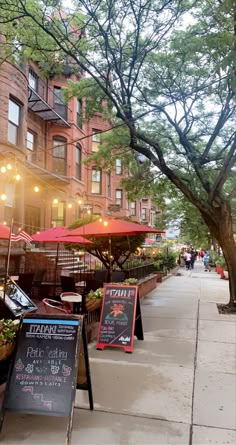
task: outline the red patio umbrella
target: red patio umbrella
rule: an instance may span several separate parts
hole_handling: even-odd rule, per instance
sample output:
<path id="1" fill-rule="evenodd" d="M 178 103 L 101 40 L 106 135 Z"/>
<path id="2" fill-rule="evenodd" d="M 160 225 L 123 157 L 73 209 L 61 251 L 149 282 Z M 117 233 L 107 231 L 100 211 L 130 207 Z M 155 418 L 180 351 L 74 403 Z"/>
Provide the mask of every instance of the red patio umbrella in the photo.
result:
<path id="1" fill-rule="evenodd" d="M 9 239 L 10 235 L 10 230 L 7 226 L 0 224 L 0 239 Z"/>
<path id="2" fill-rule="evenodd" d="M 68 231 L 67 227 L 62 226 L 58 226 L 58 227 L 48 229 L 44 231 L 32 235 L 32 239 L 35 241 L 40 242 L 54 242 L 58 243 L 63 242 L 63 243 L 67 242 L 74 243 L 87 244 L 91 244 L 93 243 L 85 238 L 81 237 L 72 238 L 74 237 L 68 237 L 68 240 L 66 236 L 65 236 Z"/>
<path id="3" fill-rule="evenodd" d="M 67 238 L 71 236 L 87 236 L 96 237 L 109 236 L 109 257 L 111 258 L 111 236 L 122 236 L 126 235 L 129 236 L 133 236 L 146 233 L 163 233 L 162 230 L 155 229 L 146 225 L 139 224 L 131 222 L 124 220 L 112 218 L 102 218 L 98 220 L 79 227 L 66 233 Z M 110 264 L 109 273 L 111 278 L 111 259 Z"/>
<path id="4" fill-rule="evenodd" d="M 132 235 L 136 235 L 144 233 L 164 233 L 164 231 L 152 228 L 146 225 L 139 224 L 123 220 L 111 218 L 104 218 L 104 219 L 89 223 L 80 227 L 70 231 L 69 230 L 64 234 L 67 236 L 91 236 L 95 237 L 106 236 L 115 236 Z"/>
<path id="5" fill-rule="evenodd" d="M 68 231 L 67 227 L 62 226 L 56 226 L 58 227 L 48 229 L 39 233 L 32 235 L 32 239 L 35 241 L 40 242 L 57 243 L 57 249 L 55 265 L 55 275 L 54 280 L 56 284 L 57 267 L 58 265 L 59 249 L 59 243 L 67 243 L 65 242 L 80 244 L 93 244 L 92 241 L 86 239 L 81 236 L 77 237 L 72 237 L 62 236 L 65 235 Z"/>

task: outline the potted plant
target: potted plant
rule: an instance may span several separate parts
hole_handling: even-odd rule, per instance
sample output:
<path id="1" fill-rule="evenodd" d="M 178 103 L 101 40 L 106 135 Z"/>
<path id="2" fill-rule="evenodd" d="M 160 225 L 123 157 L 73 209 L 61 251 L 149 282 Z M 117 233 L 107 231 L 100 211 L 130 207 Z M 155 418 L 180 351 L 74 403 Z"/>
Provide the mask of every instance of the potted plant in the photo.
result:
<path id="1" fill-rule="evenodd" d="M 1 320 L 0 321 L 0 361 L 5 360 L 11 355 L 14 349 L 15 344 L 15 340 L 19 322 L 18 320 L 13 320 L 3 319 Z"/>
<path id="2" fill-rule="evenodd" d="M 18 320 L 14 321 L 6 319 L 2 319 L 0 322 L 0 385 L 6 381 L 10 364 L 12 354 L 14 350 L 15 344 L 15 340 L 19 322 Z"/>
<path id="3" fill-rule="evenodd" d="M 126 278 L 122 284 L 123 285 L 137 285 L 138 283 L 138 279 L 134 278 L 127 278 L 127 280 Z"/>
<path id="4" fill-rule="evenodd" d="M 102 300 L 103 296 L 103 288 L 99 288 L 94 291 L 91 290 L 88 295 L 86 299 L 86 310 L 88 311 L 92 311 L 99 308 L 101 305 Z"/>

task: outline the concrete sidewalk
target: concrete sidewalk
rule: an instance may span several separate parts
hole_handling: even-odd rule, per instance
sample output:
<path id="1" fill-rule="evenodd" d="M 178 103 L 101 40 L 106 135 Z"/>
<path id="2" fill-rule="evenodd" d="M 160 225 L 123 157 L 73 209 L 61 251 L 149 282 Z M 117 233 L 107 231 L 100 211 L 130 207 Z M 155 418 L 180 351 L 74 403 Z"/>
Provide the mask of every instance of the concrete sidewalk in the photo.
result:
<path id="1" fill-rule="evenodd" d="M 95 407 L 94 413 L 84 409 L 88 407 L 87 392 L 77 391 L 77 396 L 73 427 L 72 444 L 116 445 L 121 444 L 191 445 L 222 444 L 236 444 L 236 315 L 219 315 L 215 302 L 228 302 L 228 282 L 224 281 L 214 272 L 204 272 L 202 263 L 198 262 L 194 271 L 189 272 L 179 268 L 179 275 L 170 278 L 158 286 L 142 303 L 142 314 L 144 329 L 144 341 L 135 340 L 133 354 L 128 354 L 118 349 L 108 349 L 97 351 L 94 343 L 90 348 L 90 361 Z M 42 444 L 59 445 L 65 443 L 65 420 L 56 418 L 7 413 L 0 439 L 2 444 Z"/>

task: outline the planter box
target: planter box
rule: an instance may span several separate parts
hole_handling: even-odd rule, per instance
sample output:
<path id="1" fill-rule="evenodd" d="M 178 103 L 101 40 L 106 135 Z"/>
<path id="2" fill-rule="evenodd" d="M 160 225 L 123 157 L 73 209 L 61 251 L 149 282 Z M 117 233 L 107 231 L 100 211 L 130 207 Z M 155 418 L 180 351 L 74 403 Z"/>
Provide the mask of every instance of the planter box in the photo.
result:
<path id="1" fill-rule="evenodd" d="M 156 288 L 156 284 L 157 280 L 156 274 L 152 274 L 143 279 L 138 282 L 139 294 L 140 299 L 143 298 L 150 292 L 154 289 Z"/>
<path id="2" fill-rule="evenodd" d="M 224 277 L 227 281 L 229 278 L 229 274 L 227 270 L 225 270 L 223 271 L 224 275 Z"/>
<path id="3" fill-rule="evenodd" d="M 161 283 L 162 281 L 163 273 L 161 272 L 157 272 L 156 277 L 156 281 L 157 283 Z"/>

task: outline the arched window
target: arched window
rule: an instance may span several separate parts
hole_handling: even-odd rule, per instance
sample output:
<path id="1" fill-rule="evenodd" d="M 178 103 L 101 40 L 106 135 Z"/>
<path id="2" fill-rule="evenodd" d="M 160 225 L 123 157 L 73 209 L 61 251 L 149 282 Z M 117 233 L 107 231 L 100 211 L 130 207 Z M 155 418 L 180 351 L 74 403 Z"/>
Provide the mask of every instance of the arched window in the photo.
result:
<path id="1" fill-rule="evenodd" d="M 55 136 L 53 139 L 52 163 L 52 171 L 57 174 L 60 175 L 66 175 L 66 160 L 67 146 L 67 142 L 66 138 L 59 136 Z"/>
<path id="2" fill-rule="evenodd" d="M 81 180 L 82 176 L 81 174 L 82 168 L 82 149 L 81 145 L 77 143 L 76 146 L 76 154 L 75 152 L 76 158 L 76 178 L 80 180 Z"/>

